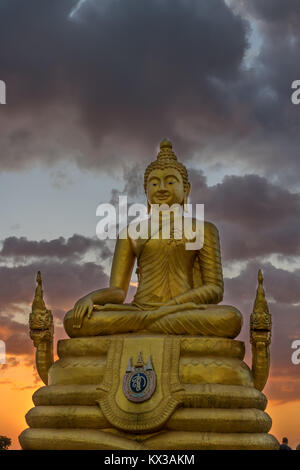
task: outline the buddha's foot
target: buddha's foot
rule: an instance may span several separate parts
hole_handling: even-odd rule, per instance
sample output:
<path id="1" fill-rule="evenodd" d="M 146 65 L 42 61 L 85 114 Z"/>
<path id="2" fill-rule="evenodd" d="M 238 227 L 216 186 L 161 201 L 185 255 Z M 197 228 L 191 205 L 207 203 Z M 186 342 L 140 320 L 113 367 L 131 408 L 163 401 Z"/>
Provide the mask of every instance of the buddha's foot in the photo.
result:
<path id="1" fill-rule="evenodd" d="M 233 338 L 239 334 L 242 324 L 242 315 L 237 309 L 231 306 L 221 305 L 208 305 L 199 307 L 195 304 L 181 304 L 183 305 L 165 307 L 157 310 L 147 311 L 140 310 L 128 305 L 118 305 L 116 310 L 112 305 L 105 306 L 100 310 L 94 310 L 91 318 L 84 318 L 83 323 L 81 328 L 73 328 L 73 312 L 71 309 L 66 315 L 64 321 L 64 326 L 67 333 L 70 337 L 79 337 L 118 334 L 130 332 L 145 331 L 168 334 L 183 335 L 197 335 Z"/>
<path id="2" fill-rule="evenodd" d="M 167 315 L 160 319 L 149 325 L 148 329 L 152 332 L 182 335 L 196 335 L 200 334 L 204 336 L 212 336 L 234 338 L 239 334 L 242 324 L 242 314 L 235 308 L 230 306 L 208 305 L 207 304 L 206 309 L 181 311 Z"/>

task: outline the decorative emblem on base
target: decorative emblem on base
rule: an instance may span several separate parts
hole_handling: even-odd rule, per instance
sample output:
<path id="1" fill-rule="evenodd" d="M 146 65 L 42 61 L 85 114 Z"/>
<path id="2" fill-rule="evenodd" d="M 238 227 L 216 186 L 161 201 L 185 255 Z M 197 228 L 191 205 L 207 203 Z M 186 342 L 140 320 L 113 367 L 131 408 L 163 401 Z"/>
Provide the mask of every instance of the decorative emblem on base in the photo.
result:
<path id="1" fill-rule="evenodd" d="M 156 386 L 156 376 L 152 364 L 150 355 L 146 366 L 144 363 L 142 358 L 142 354 L 140 351 L 135 367 L 132 366 L 131 358 L 129 359 L 125 374 L 123 380 L 123 392 L 126 397 L 129 401 L 137 403 L 147 401 L 153 394 L 155 390 Z"/>
<path id="2" fill-rule="evenodd" d="M 103 379 L 98 388 L 99 394 L 97 402 L 104 416 L 111 425 L 125 432 L 142 433 L 150 433 L 162 429 L 177 407 L 182 405 L 182 392 L 184 388 L 178 378 L 180 350 L 180 337 L 175 336 L 161 335 L 150 336 L 146 335 L 142 337 L 125 335 L 121 337 L 116 335 L 110 339 L 106 367 Z M 149 358 L 145 366 L 143 362 L 141 349 L 145 357 Z M 132 360 L 138 357 L 138 363 L 132 368 Z M 147 379 L 147 383 L 142 379 L 141 374 L 144 374 Z M 133 390 L 130 387 L 130 379 L 133 378 Z M 135 374 L 140 374 L 140 377 L 132 378 Z"/>

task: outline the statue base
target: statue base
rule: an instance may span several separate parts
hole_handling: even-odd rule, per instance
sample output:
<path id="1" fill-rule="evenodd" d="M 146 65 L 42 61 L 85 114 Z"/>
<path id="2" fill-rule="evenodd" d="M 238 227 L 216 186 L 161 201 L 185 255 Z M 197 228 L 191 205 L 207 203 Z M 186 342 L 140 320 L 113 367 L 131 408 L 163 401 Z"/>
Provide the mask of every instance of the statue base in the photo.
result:
<path id="1" fill-rule="evenodd" d="M 244 342 L 224 338 L 210 337 L 154 335 L 138 333 L 121 335 L 66 339 L 58 342 L 58 359 L 49 370 L 49 385 L 38 389 L 33 396 L 34 407 L 25 415 L 29 427 L 18 437 L 23 449 L 38 450 L 59 449 L 70 450 L 77 449 L 146 450 L 259 449 L 270 450 L 279 448 L 278 441 L 268 433 L 271 427 L 271 418 L 264 412 L 267 402 L 266 397 L 254 387 L 252 373 L 244 361 Z"/>

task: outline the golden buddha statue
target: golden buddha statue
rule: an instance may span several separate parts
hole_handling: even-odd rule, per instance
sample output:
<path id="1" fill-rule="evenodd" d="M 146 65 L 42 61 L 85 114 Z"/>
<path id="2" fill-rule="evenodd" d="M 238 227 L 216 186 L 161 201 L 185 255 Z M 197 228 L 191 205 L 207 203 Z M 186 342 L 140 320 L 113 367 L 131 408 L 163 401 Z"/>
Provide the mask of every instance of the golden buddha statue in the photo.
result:
<path id="1" fill-rule="evenodd" d="M 242 323 L 242 316 L 236 308 L 216 305 L 223 299 L 223 280 L 218 231 L 212 223 L 204 222 L 204 244 L 200 250 L 186 250 L 184 240 L 164 239 L 159 232 L 159 238 L 146 238 L 132 239 L 129 233 L 124 237 L 117 240 L 110 278 L 110 287 L 93 292 L 77 302 L 73 310 L 67 313 L 64 321 L 65 329 L 70 337 L 88 336 L 143 331 L 171 334 L 186 334 L 235 338 L 240 331 Z M 186 168 L 177 159 L 168 140 L 162 140 L 157 160 L 148 166 L 145 173 L 144 185 L 149 207 L 163 204 L 167 207 L 177 207 L 177 217 L 183 217 L 178 208 L 186 203 L 190 188 Z M 139 284 L 132 304 L 123 304 L 127 294 L 134 264 L 138 259 Z M 164 218 L 170 220 L 167 210 L 161 212 L 162 224 Z"/>
<path id="2" fill-rule="evenodd" d="M 242 315 L 235 307 L 217 304 L 223 299 L 223 279 L 218 231 L 212 223 L 206 222 L 199 226 L 195 218 L 191 220 L 192 234 L 184 232 L 180 238 L 176 232 L 178 220 L 183 226 L 184 210 L 190 190 L 187 170 L 177 159 L 170 142 L 166 139 L 161 142 L 157 159 L 146 168 L 144 186 L 148 202 L 149 217 L 134 227 L 140 229 L 142 224 L 149 229 L 154 218 L 159 220 L 156 230 L 146 237 L 133 237 L 130 225 L 120 233 L 116 243 L 110 278 L 110 287 L 97 290 L 77 301 L 73 309 L 65 314 L 64 327 L 70 339 L 58 341 L 58 361 L 53 361 L 52 313 L 45 307 L 40 273 L 37 279 L 38 285 L 30 319 L 31 336 L 37 349 L 36 359 L 38 371 L 46 386 L 38 390 L 33 397 L 35 407 L 25 416 L 30 427 L 21 434 L 20 441 L 23 449 L 274 449 L 278 448 L 278 441 L 268 433 L 272 421 L 264 411 L 267 401 L 262 393 L 269 371 L 269 346 L 271 338 L 271 319 L 264 293 L 262 274 L 259 270 L 257 293 L 251 318 L 252 371 L 243 361 L 245 351 L 244 343 L 233 339 L 239 334 L 242 324 Z M 131 304 L 124 304 L 136 260 L 138 276 L 138 288 Z M 191 242 L 198 237 L 204 241 L 201 247 L 186 249 L 187 241 Z M 163 238 L 164 227 L 170 223 L 170 237 Z"/>

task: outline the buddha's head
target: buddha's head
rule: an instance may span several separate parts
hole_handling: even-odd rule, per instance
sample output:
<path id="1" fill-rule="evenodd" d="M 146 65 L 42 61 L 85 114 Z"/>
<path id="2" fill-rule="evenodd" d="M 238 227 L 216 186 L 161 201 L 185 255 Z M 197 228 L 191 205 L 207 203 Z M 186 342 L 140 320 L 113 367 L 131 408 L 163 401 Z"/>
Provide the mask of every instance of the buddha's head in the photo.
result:
<path id="1" fill-rule="evenodd" d="M 148 208 L 153 204 L 164 204 L 171 206 L 174 204 L 178 204 L 183 205 L 187 203 L 187 199 L 190 191 L 190 184 L 188 178 L 188 174 L 185 166 L 178 161 L 177 158 L 172 149 L 172 145 L 170 141 L 165 138 L 160 144 L 160 150 L 155 161 L 150 164 L 146 169 L 144 177 L 144 187 L 148 202 Z"/>

